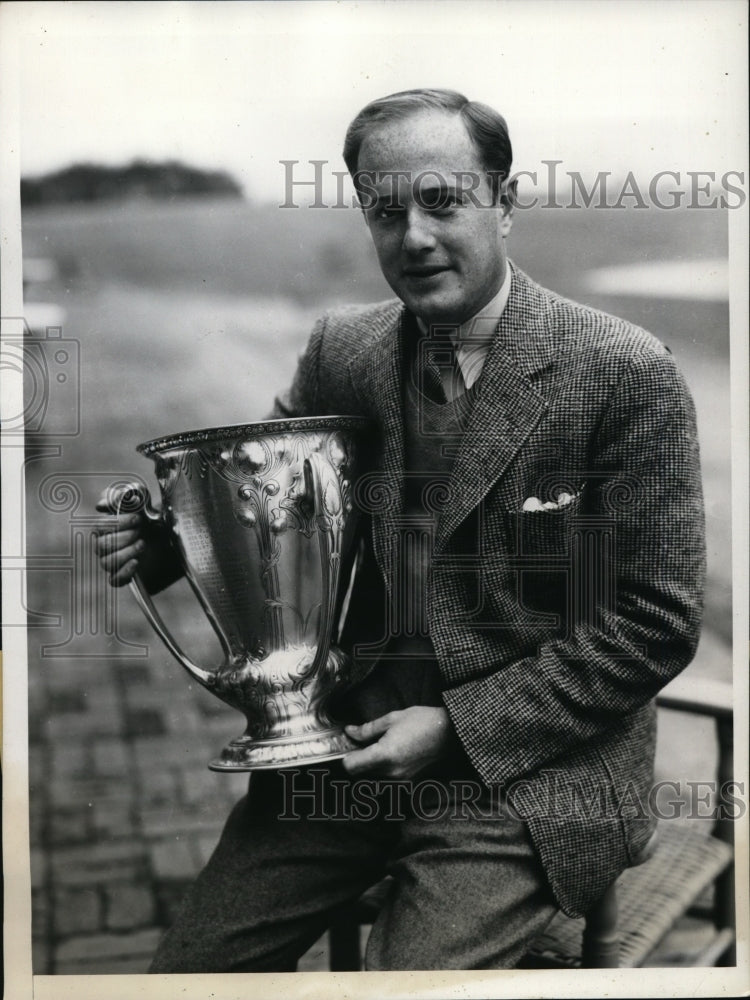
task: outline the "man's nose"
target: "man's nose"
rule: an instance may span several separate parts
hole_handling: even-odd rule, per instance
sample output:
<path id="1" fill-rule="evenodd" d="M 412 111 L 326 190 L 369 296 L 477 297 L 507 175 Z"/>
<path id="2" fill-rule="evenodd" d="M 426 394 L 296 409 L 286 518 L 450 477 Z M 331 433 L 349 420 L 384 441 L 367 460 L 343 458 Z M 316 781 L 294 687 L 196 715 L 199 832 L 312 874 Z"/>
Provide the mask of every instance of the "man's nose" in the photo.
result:
<path id="1" fill-rule="evenodd" d="M 437 245 L 428 220 L 423 213 L 414 208 L 407 212 L 406 227 L 403 239 L 403 249 L 410 254 L 416 254 L 432 249 Z"/>

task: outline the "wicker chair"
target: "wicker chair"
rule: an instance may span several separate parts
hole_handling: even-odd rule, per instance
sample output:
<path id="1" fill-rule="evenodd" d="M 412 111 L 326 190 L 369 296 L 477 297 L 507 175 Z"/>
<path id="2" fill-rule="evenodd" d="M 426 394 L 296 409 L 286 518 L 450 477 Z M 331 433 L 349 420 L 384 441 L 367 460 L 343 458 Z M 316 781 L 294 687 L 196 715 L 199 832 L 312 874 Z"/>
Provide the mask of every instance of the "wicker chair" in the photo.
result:
<path id="1" fill-rule="evenodd" d="M 656 835 L 638 865 L 625 871 L 584 918 L 575 920 L 558 913 L 544 933 L 535 940 L 523 963 L 524 967 L 573 967 L 596 968 L 637 967 L 643 965 L 679 919 L 690 912 L 710 917 L 714 929 L 709 942 L 689 963 L 694 966 L 734 965 L 733 825 L 730 817 L 716 811 L 713 832 L 708 836 L 702 823 L 676 820 L 661 820 Z M 718 778 L 720 786 L 732 778 L 732 715 L 729 685 L 693 679 L 675 681 L 657 699 L 661 708 L 710 716 L 715 720 L 719 752 Z M 360 926 L 373 923 L 387 892 L 389 880 L 383 881 L 364 894 L 354 905 L 341 913 L 329 931 L 330 965 L 331 971 L 355 971 L 361 969 Z"/>

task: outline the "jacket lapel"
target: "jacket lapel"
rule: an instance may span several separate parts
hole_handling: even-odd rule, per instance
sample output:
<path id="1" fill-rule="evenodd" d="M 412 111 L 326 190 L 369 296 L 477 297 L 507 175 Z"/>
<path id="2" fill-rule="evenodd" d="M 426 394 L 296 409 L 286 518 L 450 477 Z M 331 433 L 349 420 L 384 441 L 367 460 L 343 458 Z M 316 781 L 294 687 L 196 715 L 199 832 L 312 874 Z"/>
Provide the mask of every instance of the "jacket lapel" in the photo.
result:
<path id="1" fill-rule="evenodd" d="M 550 366 L 555 354 L 550 300 L 547 294 L 511 263 L 513 277 L 510 295 L 485 364 L 451 475 L 449 498 L 437 525 L 436 550 L 440 551 L 457 527 L 500 478 L 547 410 L 547 402 L 533 383 L 534 376 Z M 404 441 L 402 391 L 404 377 L 403 348 L 406 309 L 402 309 L 377 328 L 348 365 L 351 382 L 366 414 L 376 420 L 382 429 L 381 448 L 378 463 L 361 494 L 365 506 L 372 514 L 374 551 L 390 591 L 392 585 L 400 518 L 404 507 Z"/>
<path id="2" fill-rule="evenodd" d="M 533 376 L 549 366 L 554 355 L 551 309 L 549 297 L 522 272 L 511 265 L 513 278 L 510 295 L 484 366 L 451 475 L 447 504 L 443 509 L 437 528 L 436 551 L 442 550 L 451 534 L 500 478 L 541 419 L 547 408 L 545 399 L 532 382 Z"/>

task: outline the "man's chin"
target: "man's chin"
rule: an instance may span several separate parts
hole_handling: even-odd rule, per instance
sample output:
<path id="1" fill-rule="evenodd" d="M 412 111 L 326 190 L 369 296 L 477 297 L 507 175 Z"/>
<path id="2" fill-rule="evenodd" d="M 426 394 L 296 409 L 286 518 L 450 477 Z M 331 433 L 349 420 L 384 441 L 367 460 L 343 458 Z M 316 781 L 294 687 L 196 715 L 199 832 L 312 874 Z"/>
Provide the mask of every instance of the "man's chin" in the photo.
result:
<path id="1" fill-rule="evenodd" d="M 463 321 L 457 318 L 463 314 L 460 305 L 440 296 L 424 296 L 405 295 L 400 296 L 409 310 L 426 323 L 454 324 Z"/>

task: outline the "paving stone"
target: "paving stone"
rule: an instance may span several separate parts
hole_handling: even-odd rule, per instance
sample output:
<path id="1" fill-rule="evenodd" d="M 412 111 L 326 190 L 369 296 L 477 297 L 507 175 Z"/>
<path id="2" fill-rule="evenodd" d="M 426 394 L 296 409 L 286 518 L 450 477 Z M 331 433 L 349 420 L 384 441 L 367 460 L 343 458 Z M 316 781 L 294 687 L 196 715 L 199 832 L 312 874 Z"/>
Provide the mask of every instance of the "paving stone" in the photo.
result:
<path id="1" fill-rule="evenodd" d="M 138 798 L 141 803 L 152 805 L 175 802 L 179 797 L 180 781 L 179 770 L 171 768 L 164 769 L 156 767 L 136 771 L 136 779 L 138 786 Z"/>
<path id="2" fill-rule="evenodd" d="M 48 813 L 48 808 L 44 799 L 40 796 L 35 797 L 31 796 L 29 805 L 30 843 L 31 847 L 42 847 L 46 837 L 46 832 Z"/>
<path id="3" fill-rule="evenodd" d="M 149 928 L 126 934 L 102 933 L 93 935 L 77 936 L 59 944 L 55 950 L 55 971 L 62 972 L 61 964 L 92 960 L 102 962 L 106 961 L 107 969 L 112 967 L 111 959 L 134 959 L 140 956 L 151 956 L 163 932 L 162 928 Z"/>
<path id="4" fill-rule="evenodd" d="M 49 941 L 41 938 L 34 938 L 31 943 L 32 959 L 32 971 L 34 975 L 48 975 L 52 972 L 51 957 L 51 949 Z"/>
<path id="5" fill-rule="evenodd" d="M 127 783 L 106 778 L 78 778 L 61 779 L 51 785 L 50 794 L 53 807 L 63 807 L 73 804 L 86 804 L 98 801 L 131 801 L 133 794 Z"/>
<path id="6" fill-rule="evenodd" d="M 154 686 L 150 684 L 146 686 L 142 685 L 136 685 L 125 688 L 123 704 L 129 709 L 154 708 L 163 704 L 165 700 L 165 694 L 170 699 L 173 697 L 171 693 L 160 692 Z"/>
<path id="7" fill-rule="evenodd" d="M 145 878 L 146 872 L 145 863 L 146 855 L 144 849 L 138 841 L 124 841 L 120 842 L 101 842 L 92 847 L 74 847 L 53 849 L 51 856 L 52 877 L 55 885 L 80 886 L 93 884 L 106 880 L 132 881 Z"/>
<path id="8" fill-rule="evenodd" d="M 248 774 L 240 772 L 235 774 L 229 773 L 219 773 L 215 772 L 220 782 L 219 787 L 224 801 L 230 808 L 246 795 L 248 790 Z"/>
<path id="9" fill-rule="evenodd" d="M 47 724 L 48 714 L 46 712 L 39 712 L 29 716 L 28 721 L 28 738 L 30 746 L 38 746 L 45 743 L 47 739 Z"/>
<path id="10" fill-rule="evenodd" d="M 206 738 L 211 738 L 215 744 L 213 753 L 214 757 L 222 746 L 232 739 L 240 736 L 244 733 L 246 726 L 245 720 L 239 714 L 230 712 L 205 717 L 203 725 Z"/>
<path id="11" fill-rule="evenodd" d="M 46 888 L 32 888 L 31 903 L 32 925 L 32 936 L 40 937 L 44 937 L 48 934 L 50 921 L 52 910 L 49 899 L 49 894 Z"/>
<path id="12" fill-rule="evenodd" d="M 90 747 L 88 741 L 69 741 L 53 747 L 50 756 L 50 768 L 53 779 L 60 777 L 71 777 L 84 776 L 90 773 Z"/>
<path id="13" fill-rule="evenodd" d="M 125 722 L 128 733 L 136 737 L 161 736 L 167 732 L 167 728 L 162 710 L 153 708 L 125 708 Z"/>
<path id="14" fill-rule="evenodd" d="M 80 975 L 85 976 L 108 975 L 137 975 L 146 974 L 152 957 L 152 953 L 126 958 L 106 958 L 101 960 L 96 956 L 86 959 L 81 959 L 58 961 L 55 968 L 55 973 L 59 975 Z"/>
<path id="15" fill-rule="evenodd" d="M 41 888 L 45 884 L 48 868 L 48 860 L 46 852 L 39 848 L 32 848 L 30 852 L 30 863 L 31 883 L 32 889 Z"/>
<path id="16" fill-rule="evenodd" d="M 108 776 L 124 776 L 130 773 L 130 756 L 127 745 L 122 740 L 109 739 L 97 739 L 93 745 L 93 766 L 97 775 Z"/>
<path id="17" fill-rule="evenodd" d="M 28 758 L 29 774 L 29 783 L 30 789 L 40 789 L 49 778 L 50 770 L 48 761 L 49 755 L 47 746 L 35 748 L 33 752 L 30 750 Z"/>
<path id="18" fill-rule="evenodd" d="M 109 731 L 120 733 L 122 729 L 122 698 L 120 692 L 113 685 L 93 688 L 87 692 L 88 707 L 89 713 L 93 714 L 99 718 L 110 723 Z"/>
<path id="19" fill-rule="evenodd" d="M 163 713 L 164 721 L 168 731 L 175 734 L 188 733 L 192 734 L 202 732 L 205 724 L 203 716 L 192 706 L 181 706 L 176 709 L 171 708 Z"/>
<path id="20" fill-rule="evenodd" d="M 107 885 L 104 890 L 105 899 L 106 927 L 112 930 L 127 930 L 152 925 L 154 921 L 156 912 L 154 895 L 150 888 L 145 886 L 113 885 Z"/>
<path id="21" fill-rule="evenodd" d="M 88 712 L 88 707 L 85 692 L 76 689 L 66 688 L 65 689 L 52 691 L 49 696 L 48 703 L 50 714 L 60 714 Z"/>
<path id="22" fill-rule="evenodd" d="M 97 839 L 133 837 L 135 833 L 135 823 L 133 817 L 133 809 L 129 801 L 93 802 L 91 810 L 91 825 L 94 837 Z"/>
<path id="23" fill-rule="evenodd" d="M 111 683 L 112 675 L 105 663 L 98 659 L 89 661 L 79 658 L 70 660 L 64 663 L 58 658 L 54 664 L 49 658 L 43 664 L 39 671 L 40 678 L 51 695 L 55 693 L 68 690 L 87 689 L 93 685 L 104 683 Z"/>
<path id="24" fill-rule="evenodd" d="M 39 676 L 39 671 L 33 668 L 29 670 L 28 679 L 28 707 L 30 715 L 46 713 L 48 707 L 48 693 L 44 684 Z"/>
<path id="25" fill-rule="evenodd" d="M 208 691 L 200 692 L 196 699 L 196 706 L 203 715 L 210 718 L 220 717 L 227 718 L 236 711 L 216 697 L 211 695 Z"/>
<path id="26" fill-rule="evenodd" d="M 83 933 L 92 933 L 102 929 L 102 906 L 97 886 L 83 889 L 73 888 L 62 888 L 54 892 L 53 917 L 55 935 L 65 937 Z"/>
<path id="27" fill-rule="evenodd" d="M 211 802 L 220 803 L 223 798 L 221 775 L 206 768 L 197 769 L 191 766 L 180 773 L 181 797 L 187 805 L 206 804 Z"/>
<path id="28" fill-rule="evenodd" d="M 85 690 L 90 710 L 96 710 L 108 708 L 114 705 L 119 705 L 122 700 L 122 695 L 114 673 L 110 671 L 108 675 L 102 675 L 98 678 L 98 682 L 85 685 Z"/>
<path id="29" fill-rule="evenodd" d="M 199 866 L 188 841 L 179 837 L 174 836 L 157 841 L 150 846 L 149 853 L 153 875 L 158 879 L 165 880 L 190 880 L 198 873 Z"/>
<path id="30" fill-rule="evenodd" d="M 43 735 L 53 743 L 63 742 L 82 737 L 91 738 L 97 736 L 105 736 L 118 734 L 122 732 L 123 728 L 122 720 L 113 714 L 103 715 L 92 712 L 72 713 L 48 717 L 43 724 Z"/>
<path id="31" fill-rule="evenodd" d="M 153 672 L 148 663 L 140 662 L 119 662 L 115 668 L 115 674 L 125 689 L 135 686 L 150 687 Z"/>
<path id="32" fill-rule="evenodd" d="M 90 819 L 88 806 L 83 804 L 73 808 L 56 808 L 51 810 L 49 818 L 49 838 L 51 844 L 56 845 L 71 843 L 81 843 L 87 841 L 90 837 Z"/>
<path id="33" fill-rule="evenodd" d="M 153 768 L 207 763 L 210 758 L 216 755 L 217 748 L 209 749 L 210 744 L 203 735 L 198 739 L 192 738 L 188 741 L 169 736 L 145 736 L 135 738 L 132 745 L 138 770 Z"/>
<path id="34" fill-rule="evenodd" d="M 213 809 L 207 812 L 187 812 L 170 808 L 143 809 L 140 815 L 140 824 L 143 831 L 148 837 L 168 836 L 172 834 L 204 833 L 213 831 L 222 827 L 226 818 L 222 813 L 217 814 Z"/>

